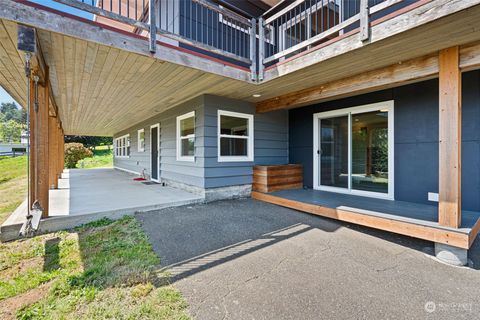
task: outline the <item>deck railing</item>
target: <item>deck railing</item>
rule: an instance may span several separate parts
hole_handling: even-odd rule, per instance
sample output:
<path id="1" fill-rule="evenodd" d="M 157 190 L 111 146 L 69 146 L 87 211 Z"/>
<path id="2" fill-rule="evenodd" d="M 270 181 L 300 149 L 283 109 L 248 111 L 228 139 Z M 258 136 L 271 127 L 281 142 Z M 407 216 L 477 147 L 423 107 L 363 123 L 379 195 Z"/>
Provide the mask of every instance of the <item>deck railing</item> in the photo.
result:
<path id="1" fill-rule="evenodd" d="M 368 39 L 368 23 L 372 21 L 382 13 L 386 14 L 386 9 L 395 10 L 394 6 L 404 6 L 417 0 L 296 0 L 278 12 L 267 12 L 260 20 L 265 36 L 265 41 L 260 43 L 259 53 L 265 66 L 308 49 L 313 46 L 332 39 L 359 27 L 362 33 L 362 40 Z"/>
<path id="2" fill-rule="evenodd" d="M 360 29 L 362 41 L 368 40 L 370 22 L 419 0 L 295 0 L 280 7 L 272 8 L 257 20 L 249 18 L 207 0 L 53 0 L 58 2 L 95 15 L 97 20 L 102 17 L 130 27 L 131 31 L 150 36 L 150 50 L 154 53 L 157 38 L 196 51 L 204 52 L 251 68 L 253 80 L 262 80 L 265 67 L 297 54 L 319 44 L 323 43 L 356 29 Z"/>
<path id="3" fill-rule="evenodd" d="M 252 28 L 256 28 L 256 22 L 232 11 L 205 0 L 73 0 L 53 0 L 55 1 L 95 15 L 132 27 L 132 31 L 142 34 L 148 34 L 151 40 L 150 50 L 155 51 L 155 43 L 159 35 L 161 40 L 172 41 L 181 43 L 188 47 L 205 51 L 251 66 L 255 56 L 251 44 Z"/>

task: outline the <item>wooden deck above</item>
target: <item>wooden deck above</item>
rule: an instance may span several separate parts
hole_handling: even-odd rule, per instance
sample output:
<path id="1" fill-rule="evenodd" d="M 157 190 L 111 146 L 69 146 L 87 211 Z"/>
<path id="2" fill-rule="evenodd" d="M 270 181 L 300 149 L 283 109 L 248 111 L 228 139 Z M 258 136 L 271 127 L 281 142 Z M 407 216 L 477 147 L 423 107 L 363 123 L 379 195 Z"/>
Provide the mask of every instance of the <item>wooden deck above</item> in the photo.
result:
<path id="1" fill-rule="evenodd" d="M 377 23 L 372 28 L 371 41 L 363 43 L 356 32 L 342 36 L 268 68 L 263 82 L 252 82 L 250 70 L 227 62 L 157 41 L 157 52 L 153 54 L 148 51 L 148 38 L 67 14 L 26 0 L 0 0 L 0 85 L 22 104 L 26 101 L 26 82 L 23 70 L 24 54 L 16 49 L 16 28 L 19 23 L 37 28 L 39 48 L 50 71 L 51 91 L 66 133 L 70 135 L 111 135 L 202 94 L 211 94 L 255 103 L 275 99 L 282 95 L 297 92 L 315 87 L 313 100 L 330 99 L 359 92 L 357 82 L 344 83 L 346 78 L 358 75 L 368 75 L 360 80 L 362 93 L 394 85 L 396 86 L 438 76 L 435 60 L 430 57 L 441 49 L 461 44 L 460 56 L 463 71 L 480 68 L 480 32 L 480 1 L 421 0 L 422 5 Z M 382 73 L 366 73 L 395 65 L 402 66 L 402 61 L 429 56 L 427 60 L 421 59 L 402 68 L 387 69 Z"/>
<path id="2" fill-rule="evenodd" d="M 320 191 L 309 189 L 301 189 L 297 190 L 286 190 L 270 193 L 252 192 L 252 198 L 301 211 L 325 217 L 369 227 L 417 238 L 466 249 L 470 248 L 480 230 L 480 213 L 468 211 L 462 211 L 462 226 L 457 229 L 442 226 L 438 224 L 438 210 L 436 206 L 399 201 L 393 201 Z"/>

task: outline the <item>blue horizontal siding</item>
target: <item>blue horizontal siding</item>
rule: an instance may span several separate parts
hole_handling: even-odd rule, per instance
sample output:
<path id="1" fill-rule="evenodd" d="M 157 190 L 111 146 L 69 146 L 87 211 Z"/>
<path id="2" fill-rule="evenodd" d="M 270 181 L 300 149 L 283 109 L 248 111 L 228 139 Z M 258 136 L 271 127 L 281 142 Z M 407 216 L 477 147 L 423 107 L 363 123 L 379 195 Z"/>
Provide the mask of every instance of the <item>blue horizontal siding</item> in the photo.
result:
<path id="1" fill-rule="evenodd" d="M 313 182 L 313 113 L 361 105 L 388 100 L 394 100 L 395 178 L 395 200 L 434 204 L 427 199 L 427 192 L 438 192 L 438 119 L 439 115 L 438 106 L 438 79 L 418 83 L 344 99 L 318 104 L 296 109 L 290 110 L 289 115 L 289 155 L 290 163 L 299 163 L 304 165 L 304 183 L 311 188 Z M 480 71 L 473 71 L 463 74 L 462 87 L 462 203 L 464 210 L 480 211 Z"/>
<path id="2" fill-rule="evenodd" d="M 231 186 L 251 183 L 253 164 L 284 164 L 288 162 L 288 113 L 283 111 L 266 114 L 255 114 L 255 107 L 251 103 L 209 95 L 205 95 L 168 110 L 126 130 L 118 133 L 116 137 L 129 132 L 132 138 L 132 146 L 131 157 L 127 159 L 115 158 L 115 163 L 127 169 L 141 171 L 141 168 L 146 168 L 148 173 L 150 172 L 150 125 L 160 123 L 160 177 L 191 185 L 208 188 Z M 218 110 L 225 110 L 250 114 L 254 114 L 254 162 L 218 162 L 218 155 L 217 116 Z M 176 117 L 192 110 L 196 110 L 195 133 L 195 162 L 176 161 Z M 146 149 L 144 153 L 135 153 L 136 147 L 136 133 L 138 128 L 145 128 L 146 134 Z"/>

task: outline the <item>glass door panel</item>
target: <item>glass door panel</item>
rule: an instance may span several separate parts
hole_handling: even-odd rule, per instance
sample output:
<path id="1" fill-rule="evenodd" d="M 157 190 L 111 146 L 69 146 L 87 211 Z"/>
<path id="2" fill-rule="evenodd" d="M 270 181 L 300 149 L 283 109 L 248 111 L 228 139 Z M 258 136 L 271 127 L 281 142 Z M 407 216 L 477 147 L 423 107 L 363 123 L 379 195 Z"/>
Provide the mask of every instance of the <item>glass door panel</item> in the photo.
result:
<path id="1" fill-rule="evenodd" d="M 319 151 L 320 155 L 319 159 L 320 163 L 320 185 L 325 186 L 343 188 L 348 188 L 348 152 L 349 126 L 348 115 L 330 118 L 320 119 L 320 149 Z"/>
<path id="2" fill-rule="evenodd" d="M 388 163 L 388 111 L 382 110 L 371 112 L 352 114 L 352 148 L 351 152 L 352 162 L 352 170 L 351 183 L 352 189 L 366 191 L 382 193 L 388 193 L 388 176 L 389 172 Z"/>

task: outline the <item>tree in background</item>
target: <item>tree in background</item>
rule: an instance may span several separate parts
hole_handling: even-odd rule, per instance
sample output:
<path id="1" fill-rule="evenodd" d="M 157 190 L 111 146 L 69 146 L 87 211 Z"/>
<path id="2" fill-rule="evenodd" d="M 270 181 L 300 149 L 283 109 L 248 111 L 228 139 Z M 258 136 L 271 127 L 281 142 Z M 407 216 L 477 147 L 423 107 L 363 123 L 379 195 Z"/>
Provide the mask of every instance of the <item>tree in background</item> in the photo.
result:
<path id="1" fill-rule="evenodd" d="M 0 141 L 7 143 L 9 143 L 20 142 L 21 138 L 21 133 L 23 129 L 25 126 L 24 125 L 19 123 L 14 120 L 9 120 L 5 122 L 0 122 Z"/>
<path id="2" fill-rule="evenodd" d="M 69 135 L 71 136 L 65 136 L 65 143 L 70 143 L 74 142 L 83 144 L 85 147 L 93 149 L 97 146 L 104 145 L 108 145 L 108 146 L 112 145 L 113 141 L 112 137 L 107 137 L 85 136 L 73 136 Z"/>
<path id="3" fill-rule="evenodd" d="M 3 116 L 3 121 L 1 122 L 6 122 L 12 120 L 13 120 L 18 123 L 22 124 L 26 124 L 26 111 L 22 108 L 17 107 L 17 105 L 13 102 L 9 102 L 11 103 L 1 103 L 0 106 L 0 114 L 2 114 L 2 118 L 1 116 L 0 119 L 1 121 Z"/>
<path id="4" fill-rule="evenodd" d="M 16 142 L 20 142 L 21 138 L 21 132 L 25 129 L 26 125 L 26 111 L 22 108 L 18 108 L 14 101 L 9 103 L 0 103 L 0 141 L 10 143 Z"/>

